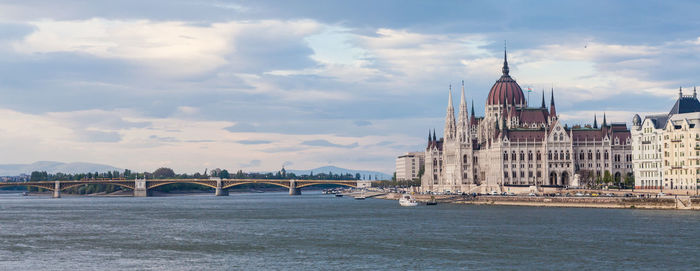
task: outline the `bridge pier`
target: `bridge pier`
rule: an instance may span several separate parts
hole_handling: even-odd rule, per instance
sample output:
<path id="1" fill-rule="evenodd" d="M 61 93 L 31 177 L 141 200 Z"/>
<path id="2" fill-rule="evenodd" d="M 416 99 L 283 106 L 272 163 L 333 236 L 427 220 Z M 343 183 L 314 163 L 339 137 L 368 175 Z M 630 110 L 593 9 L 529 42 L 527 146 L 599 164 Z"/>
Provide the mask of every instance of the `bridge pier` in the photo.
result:
<path id="1" fill-rule="evenodd" d="M 301 195 L 301 188 L 297 188 L 296 185 L 296 181 L 294 180 L 290 180 L 289 193 L 289 195 Z"/>
<path id="2" fill-rule="evenodd" d="M 60 183 L 59 181 L 55 181 L 53 194 L 53 198 L 60 198 Z"/>
<path id="3" fill-rule="evenodd" d="M 134 191 L 134 197 L 148 197 L 150 194 L 148 190 L 147 191 L 146 180 L 144 179 L 137 179 L 135 180 Z"/>
<path id="4" fill-rule="evenodd" d="M 229 191 L 227 189 L 223 189 L 222 186 L 222 180 L 217 180 L 217 185 L 216 189 L 215 196 L 227 196 L 229 195 Z"/>

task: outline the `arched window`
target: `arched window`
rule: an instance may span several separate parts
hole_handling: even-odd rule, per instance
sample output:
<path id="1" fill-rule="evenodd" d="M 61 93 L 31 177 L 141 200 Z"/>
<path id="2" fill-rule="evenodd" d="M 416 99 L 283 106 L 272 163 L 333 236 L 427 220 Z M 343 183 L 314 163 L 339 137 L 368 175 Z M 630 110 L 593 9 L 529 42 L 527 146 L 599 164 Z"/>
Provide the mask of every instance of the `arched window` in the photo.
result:
<path id="1" fill-rule="evenodd" d="M 570 160 L 570 154 L 568 150 L 566 152 L 566 158 L 564 159 L 569 160 Z"/>
<path id="2" fill-rule="evenodd" d="M 533 160 L 533 155 L 532 151 L 529 151 L 528 154 L 528 160 Z"/>
<path id="3" fill-rule="evenodd" d="M 607 150 L 605 150 L 604 153 L 604 159 L 607 160 L 609 159 L 609 155 Z"/>
<path id="4" fill-rule="evenodd" d="M 541 155 L 540 151 L 537 151 L 536 156 L 536 158 L 539 162 L 541 159 Z"/>
<path id="5" fill-rule="evenodd" d="M 514 151 L 512 151 L 511 158 L 511 160 L 515 161 L 517 159 L 516 152 Z"/>
<path id="6" fill-rule="evenodd" d="M 437 159 L 434 159 L 433 162 L 433 166 L 436 167 L 437 167 L 438 164 Z"/>
<path id="7" fill-rule="evenodd" d="M 504 161 L 508 161 L 508 155 L 507 151 L 504 151 L 503 155 L 503 159 Z"/>
<path id="8" fill-rule="evenodd" d="M 548 151 L 548 160 L 552 160 L 552 152 L 550 151 Z"/>
<path id="9" fill-rule="evenodd" d="M 468 163 L 468 156 L 467 155 L 463 155 L 463 163 L 466 164 Z"/>
<path id="10" fill-rule="evenodd" d="M 520 158 L 519 156 L 520 161 L 521 161 L 525 160 L 524 153 L 522 150 L 520 153 Z"/>
<path id="11" fill-rule="evenodd" d="M 559 153 L 560 152 L 556 151 L 554 153 L 554 160 L 558 160 L 559 158 Z"/>
<path id="12" fill-rule="evenodd" d="M 596 160 L 600 160 L 601 156 L 600 155 L 600 151 L 598 151 L 600 150 L 596 151 Z"/>
<path id="13" fill-rule="evenodd" d="M 592 152 L 590 149 L 588 152 L 588 160 L 592 160 L 593 159 L 592 156 Z"/>
<path id="14" fill-rule="evenodd" d="M 580 151 L 579 159 L 582 160 L 586 159 L 585 158 L 585 155 L 583 151 Z"/>

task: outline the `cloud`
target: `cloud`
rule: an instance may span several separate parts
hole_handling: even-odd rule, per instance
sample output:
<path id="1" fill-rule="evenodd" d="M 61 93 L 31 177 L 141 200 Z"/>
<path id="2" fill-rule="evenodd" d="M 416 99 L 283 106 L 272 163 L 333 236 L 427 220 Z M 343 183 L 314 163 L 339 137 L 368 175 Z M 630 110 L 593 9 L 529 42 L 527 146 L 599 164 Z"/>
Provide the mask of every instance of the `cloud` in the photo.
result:
<path id="1" fill-rule="evenodd" d="M 244 168 L 257 167 L 259 167 L 261 165 L 261 161 L 256 159 L 257 160 L 252 160 L 247 163 L 241 163 L 240 166 Z"/>
<path id="2" fill-rule="evenodd" d="M 272 143 L 272 141 L 266 140 L 240 140 L 236 143 L 247 145 L 254 145 L 267 144 Z"/>
<path id="3" fill-rule="evenodd" d="M 243 123 L 237 123 L 237 124 L 230 126 L 226 127 L 225 129 L 231 132 L 255 132 L 256 130 L 256 126 L 251 124 Z"/>
<path id="4" fill-rule="evenodd" d="M 354 122 L 355 125 L 361 127 L 365 126 L 369 126 L 372 125 L 372 122 L 364 120 L 359 120 Z"/>
<path id="5" fill-rule="evenodd" d="M 303 145 L 317 147 L 327 147 L 346 148 L 350 148 L 350 149 L 358 147 L 360 145 L 356 142 L 346 145 L 332 143 L 326 140 L 320 139 L 316 139 L 318 140 L 313 140 L 303 141 L 301 144 Z"/>

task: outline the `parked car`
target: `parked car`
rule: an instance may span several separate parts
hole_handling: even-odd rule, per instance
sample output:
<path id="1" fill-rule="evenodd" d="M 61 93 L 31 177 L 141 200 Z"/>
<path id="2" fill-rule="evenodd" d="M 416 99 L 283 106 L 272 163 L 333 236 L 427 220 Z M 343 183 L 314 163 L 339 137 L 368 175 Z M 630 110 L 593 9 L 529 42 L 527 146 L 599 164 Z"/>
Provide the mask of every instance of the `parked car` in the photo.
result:
<path id="1" fill-rule="evenodd" d="M 537 195 L 536 194 L 531 192 L 531 193 L 528 194 L 528 196 L 532 196 L 536 197 Z"/>
<path id="2" fill-rule="evenodd" d="M 492 191 L 488 194 L 491 195 L 498 195 L 498 192 L 494 191 Z"/>
<path id="3" fill-rule="evenodd" d="M 579 192 L 575 194 L 575 196 L 580 197 L 584 196 L 584 194 L 580 192 Z"/>

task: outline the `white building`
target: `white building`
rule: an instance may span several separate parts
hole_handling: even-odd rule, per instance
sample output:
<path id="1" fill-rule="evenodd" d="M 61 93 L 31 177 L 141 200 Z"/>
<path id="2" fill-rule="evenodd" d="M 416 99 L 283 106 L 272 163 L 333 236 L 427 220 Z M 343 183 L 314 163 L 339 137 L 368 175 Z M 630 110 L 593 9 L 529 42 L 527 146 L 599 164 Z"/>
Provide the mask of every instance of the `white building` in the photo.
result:
<path id="1" fill-rule="evenodd" d="M 425 173 L 422 177 L 421 189 L 425 192 L 478 192 L 505 191 L 520 187 L 528 188 L 532 186 L 549 187 L 580 186 L 578 179 L 574 175 L 579 174 L 588 182 L 603 175 L 607 172 L 618 182 L 632 173 L 632 157 L 630 133 L 624 123 L 608 124 L 604 116 L 602 126 L 568 127 L 558 120 L 552 91 L 549 108 L 546 107 L 543 92 L 541 106 L 529 106 L 521 88 L 509 74 L 507 59 L 505 55 L 501 78 L 495 83 L 489 92 L 485 107 L 485 117 L 475 117 L 473 101 L 470 115 L 467 109 L 463 82 L 459 109 L 456 119 L 450 88 L 445 122 L 444 137 L 438 140 L 434 132 L 429 139 L 425 154 Z"/>
<path id="2" fill-rule="evenodd" d="M 635 115 L 633 119 L 632 140 L 634 172 L 636 189 L 675 189 L 692 190 L 696 189 L 696 174 L 698 166 L 697 159 L 700 155 L 700 151 L 696 148 L 698 132 L 700 132 L 700 127 L 694 127 L 700 118 L 700 101 L 698 101 L 696 91 L 691 95 L 682 95 L 682 88 L 679 92 L 679 97 L 669 113 L 665 114 L 645 116 L 643 122 L 639 115 Z"/>
<path id="3" fill-rule="evenodd" d="M 397 157 L 396 162 L 396 179 L 400 181 L 411 180 L 419 178 L 420 169 L 424 162 L 424 152 L 411 152 Z"/>

